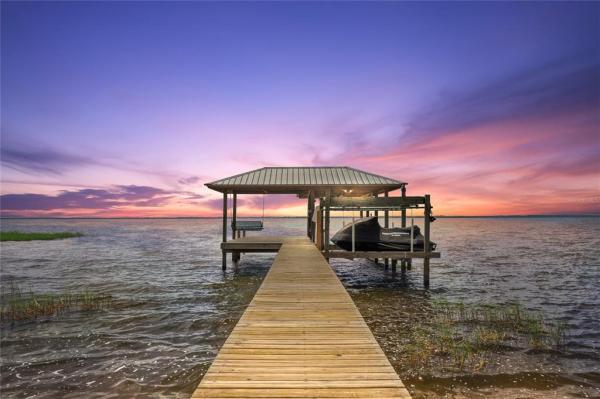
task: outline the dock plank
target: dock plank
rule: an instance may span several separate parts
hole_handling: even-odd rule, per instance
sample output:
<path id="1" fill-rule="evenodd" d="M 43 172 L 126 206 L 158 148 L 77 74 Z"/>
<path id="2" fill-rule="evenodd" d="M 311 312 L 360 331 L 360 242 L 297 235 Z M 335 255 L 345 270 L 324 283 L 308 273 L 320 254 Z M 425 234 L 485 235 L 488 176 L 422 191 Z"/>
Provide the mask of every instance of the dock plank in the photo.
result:
<path id="1" fill-rule="evenodd" d="M 349 295 L 318 249 L 308 239 L 283 237 L 271 243 L 280 246 L 272 266 L 258 291 L 193 394 L 194 398 L 411 398 L 409 393 L 384 354 Z"/>

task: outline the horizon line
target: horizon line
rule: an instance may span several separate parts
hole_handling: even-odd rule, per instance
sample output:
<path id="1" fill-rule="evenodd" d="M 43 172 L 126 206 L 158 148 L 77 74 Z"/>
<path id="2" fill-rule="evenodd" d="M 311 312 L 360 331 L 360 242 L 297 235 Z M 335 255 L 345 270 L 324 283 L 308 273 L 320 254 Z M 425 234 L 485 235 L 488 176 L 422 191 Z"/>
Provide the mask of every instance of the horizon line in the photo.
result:
<path id="1" fill-rule="evenodd" d="M 10 216 L 8 217 L 0 217 L 0 220 L 40 220 L 44 219 L 57 220 L 94 220 L 129 219 L 133 220 L 142 219 L 222 219 L 222 216 L 131 216 L 115 216 L 111 217 L 89 216 L 41 216 L 37 217 L 31 216 Z M 534 218 L 557 217 L 600 217 L 600 213 L 588 213 L 584 214 L 537 214 L 515 215 L 436 215 L 435 219 L 446 218 Z M 283 218 L 302 219 L 306 219 L 306 216 L 264 216 L 263 219 L 279 219 Z M 261 219 L 261 216 L 240 216 L 236 219 Z M 343 216 L 331 216 L 332 219 L 347 218 Z M 392 218 L 400 218 L 400 216 L 389 216 Z M 421 219 L 423 215 L 413 217 Z M 229 215 L 226 219 L 232 219 Z"/>

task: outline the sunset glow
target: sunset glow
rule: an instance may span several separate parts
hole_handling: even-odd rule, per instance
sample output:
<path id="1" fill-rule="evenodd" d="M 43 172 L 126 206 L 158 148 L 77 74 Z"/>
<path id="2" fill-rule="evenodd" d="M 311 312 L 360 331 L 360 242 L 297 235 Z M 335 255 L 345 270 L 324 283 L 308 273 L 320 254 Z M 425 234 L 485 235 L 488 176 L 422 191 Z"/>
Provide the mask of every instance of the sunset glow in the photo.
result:
<path id="1" fill-rule="evenodd" d="M 221 195 L 205 188 L 204 183 L 264 166 L 349 166 L 408 182 L 408 194 L 432 194 L 436 215 L 600 214 L 600 3 L 232 3 L 156 2 L 50 3 L 2 2 L 1 216 L 184 217 L 221 215 Z M 265 213 L 270 216 L 303 216 L 307 203 L 292 196 L 266 196 Z M 262 214 L 262 196 L 241 196 L 238 213 L 242 216 Z"/>

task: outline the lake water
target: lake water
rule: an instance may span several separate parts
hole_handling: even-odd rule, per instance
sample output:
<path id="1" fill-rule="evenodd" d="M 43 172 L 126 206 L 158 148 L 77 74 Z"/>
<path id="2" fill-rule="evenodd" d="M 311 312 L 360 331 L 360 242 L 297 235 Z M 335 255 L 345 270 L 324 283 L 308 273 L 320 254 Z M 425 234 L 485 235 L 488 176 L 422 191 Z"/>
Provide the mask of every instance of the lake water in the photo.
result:
<path id="1" fill-rule="evenodd" d="M 1 242 L 1 281 L 4 293 L 11 283 L 36 293 L 88 290 L 113 296 L 113 305 L 102 310 L 65 312 L 57 316 L 33 321 L 1 324 L 1 397 L 189 397 L 268 271 L 273 255 L 247 254 L 238 267 L 221 272 L 220 219 L 48 220 L 2 220 L 1 230 L 42 231 L 78 231 L 86 235 L 61 241 Z M 408 324 L 417 323 L 432 300 L 496 303 L 517 301 L 553 320 L 562 320 L 570 326 L 565 348 L 546 354 L 521 349 L 508 352 L 495 368 L 490 366 L 480 373 L 460 375 L 402 373 L 402 365 L 394 364 L 415 397 L 600 397 L 600 217 L 561 217 L 557 218 L 514 218 L 438 219 L 432 226 L 432 239 L 437 242 L 443 258 L 432 261 L 430 290 L 422 289 L 422 269 L 418 260 L 404 282 L 373 262 L 332 260 L 332 267 L 348 289 L 393 364 L 394 343 Z M 305 219 L 265 219 L 265 234 L 304 235 Z M 341 227 L 342 219 L 332 220 L 332 232 Z"/>

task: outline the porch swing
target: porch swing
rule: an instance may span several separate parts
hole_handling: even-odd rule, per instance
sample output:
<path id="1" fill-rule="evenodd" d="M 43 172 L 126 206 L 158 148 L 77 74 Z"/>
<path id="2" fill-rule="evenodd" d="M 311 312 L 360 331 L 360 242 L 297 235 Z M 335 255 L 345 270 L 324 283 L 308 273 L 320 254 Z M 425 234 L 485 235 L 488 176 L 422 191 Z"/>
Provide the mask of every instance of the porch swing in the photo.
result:
<path id="1" fill-rule="evenodd" d="M 260 220 L 252 220 L 236 221 L 235 226 L 235 231 L 238 232 L 237 235 L 239 237 L 241 233 L 244 238 L 246 235 L 246 231 L 262 231 L 264 228 L 265 206 L 265 195 L 263 192 L 262 197 L 262 216 Z"/>

